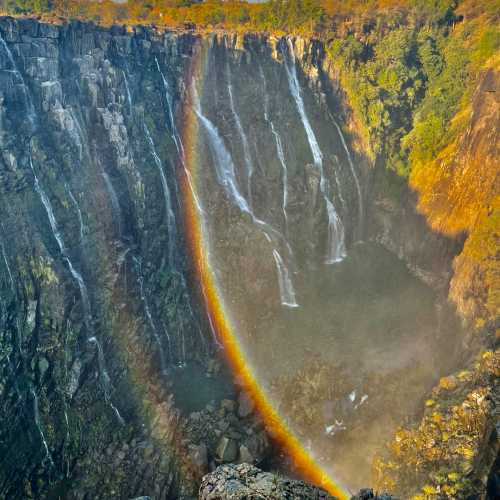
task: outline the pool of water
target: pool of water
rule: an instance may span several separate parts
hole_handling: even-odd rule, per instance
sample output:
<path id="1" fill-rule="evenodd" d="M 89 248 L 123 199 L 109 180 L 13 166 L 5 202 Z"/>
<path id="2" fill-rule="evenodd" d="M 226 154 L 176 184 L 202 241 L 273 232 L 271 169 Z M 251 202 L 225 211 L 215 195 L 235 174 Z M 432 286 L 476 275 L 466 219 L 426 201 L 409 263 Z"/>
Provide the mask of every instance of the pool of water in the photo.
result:
<path id="1" fill-rule="evenodd" d="M 288 308 L 269 298 L 277 276 L 265 268 L 269 264 L 265 253 L 260 254 L 262 269 L 253 261 L 240 258 L 244 251 L 227 255 L 223 252 L 215 254 L 213 260 L 217 269 L 226 309 L 231 316 L 235 332 L 258 379 L 285 420 L 319 461 L 338 479 L 352 489 L 371 483 L 371 466 L 373 457 L 390 438 L 399 426 L 414 416 L 436 381 L 454 366 L 460 326 L 452 311 L 438 302 L 434 292 L 410 273 L 402 261 L 377 244 L 364 243 L 355 245 L 344 260 L 338 264 L 296 267 L 294 278 L 298 308 Z"/>
<path id="2" fill-rule="evenodd" d="M 175 368 L 175 373 L 171 376 L 172 384 L 172 392 L 175 399 L 176 407 L 186 414 L 202 410 L 208 404 L 212 402 L 218 403 L 224 399 L 235 399 L 235 391 L 231 374 L 223 369 L 216 374 L 209 375 L 206 367 L 199 363 L 195 362 L 190 362 L 184 366 Z"/>

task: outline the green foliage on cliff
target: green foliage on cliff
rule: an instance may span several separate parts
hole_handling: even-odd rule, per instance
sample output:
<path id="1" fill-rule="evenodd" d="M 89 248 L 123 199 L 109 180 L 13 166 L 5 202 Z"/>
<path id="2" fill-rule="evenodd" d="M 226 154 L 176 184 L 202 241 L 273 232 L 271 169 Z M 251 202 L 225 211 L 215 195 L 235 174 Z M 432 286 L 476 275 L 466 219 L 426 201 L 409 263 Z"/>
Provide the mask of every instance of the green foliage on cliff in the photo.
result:
<path id="1" fill-rule="evenodd" d="M 50 0 L 4 0 L 0 2 L 0 10 L 4 10 L 11 13 L 18 14 L 36 13 L 37 14 L 43 13 L 51 11 L 54 7 L 54 2 Z"/>
<path id="2" fill-rule="evenodd" d="M 493 1 L 483 3 L 475 12 L 477 18 L 464 22 L 460 10 L 451 10 L 451 5 L 446 8 L 435 8 L 427 23 L 404 23 L 388 31 L 386 26 L 375 27 L 368 33 L 363 33 L 361 25 L 357 34 L 333 40 L 329 47 L 329 54 L 339 73 L 356 121 L 360 126 L 372 157 L 381 157 L 386 160 L 388 167 L 407 177 L 415 163 L 435 158 L 439 152 L 451 139 L 448 133 L 450 121 L 459 109 L 461 103 L 475 83 L 478 68 L 497 51 L 500 45 L 500 32 L 489 12 Z"/>
<path id="3" fill-rule="evenodd" d="M 494 447 L 489 441 L 494 434 L 494 406 L 492 402 L 495 381 L 500 374 L 500 351 L 485 351 L 478 359 L 471 370 L 465 370 L 452 376 L 442 378 L 438 386 L 433 390 L 431 399 L 427 400 L 425 414 L 418 426 L 400 429 L 385 451 L 374 460 L 375 486 L 381 491 L 389 490 L 405 498 L 416 500 L 428 500 L 448 498 L 474 498 L 483 488 L 482 480 L 487 475 L 495 457 L 491 452 Z"/>

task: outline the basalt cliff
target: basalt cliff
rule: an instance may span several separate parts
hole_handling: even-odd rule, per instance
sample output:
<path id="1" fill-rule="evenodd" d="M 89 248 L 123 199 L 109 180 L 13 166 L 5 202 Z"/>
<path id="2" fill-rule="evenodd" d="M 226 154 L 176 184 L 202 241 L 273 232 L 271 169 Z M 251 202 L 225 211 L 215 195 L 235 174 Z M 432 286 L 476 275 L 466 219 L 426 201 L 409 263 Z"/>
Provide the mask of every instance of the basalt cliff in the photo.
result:
<path id="1" fill-rule="evenodd" d="M 481 310 L 493 315 L 494 266 L 490 247 L 485 261 L 466 234 L 472 227 L 491 232 L 490 245 L 496 246 L 492 199 L 477 218 L 447 231 L 441 207 L 461 198 L 456 210 L 474 210 L 475 204 L 465 202 L 485 186 L 493 194 L 498 181 L 487 161 L 477 166 L 482 178 L 468 176 L 475 153 L 494 161 L 499 145 L 491 136 L 498 121 L 498 92 L 483 93 L 498 84 L 498 73 L 490 69 L 472 99 L 470 124 L 454 155 L 431 181 L 413 176 L 413 186 L 433 182 L 423 198 L 404 185 L 396 199 L 386 189 L 395 174 L 386 172 L 364 148 L 342 81 L 322 42 L 290 37 L 159 31 L 152 28 L 99 27 L 82 21 L 57 24 L 5 17 L 0 19 L 0 496 L 4 498 L 196 498 L 202 477 L 221 463 L 244 462 L 270 466 L 286 462 L 287 445 L 254 403 L 245 380 L 231 375 L 206 273 L 195 228 L 205 213 L 210 213 L 211 250 L 221 264 L 216 276 L 227 285 L 226 304 L 244 297 L 267 297 L 259 311 L 264 326 L 273 308 L 301 306 L 295 286 L 309 270 L 339 262 L 367 242 L 383 247 L 424 288 L 438 320 L 448 307 L 448 289 L 464 318 L 474 319 Z M 430 388 L 443 376 L 468 363 L 473 354 L 471 335 L 458 335 L 454 344 L 446 332 L 429 342 L 449 346 L 449 357 L 421 385 Z M 491 407 L 476 398 L 470 401 L 487 414 L 474 445 L 482 448 L 480 474 L 486 483 L 498 449 L 492 429 Z M 480 377 L 456 380 L 449 391 L 464 389 L 448 406 L 459 404 L 474 387 L 485 399 L 499 366 L 489 358 L 481 360 Z M 376 397 L 350 391 L 342 412 L 365 411 Z M 208 380 L 210 384 L 201 400 L 189 395 Z M 237 255 L 238 267 L 224 266 L 224 255 Z M 190 165 L 205 162 L 209 167 L 195 171 Z M 341 424 L 328 430 L 334 440 Z"/>

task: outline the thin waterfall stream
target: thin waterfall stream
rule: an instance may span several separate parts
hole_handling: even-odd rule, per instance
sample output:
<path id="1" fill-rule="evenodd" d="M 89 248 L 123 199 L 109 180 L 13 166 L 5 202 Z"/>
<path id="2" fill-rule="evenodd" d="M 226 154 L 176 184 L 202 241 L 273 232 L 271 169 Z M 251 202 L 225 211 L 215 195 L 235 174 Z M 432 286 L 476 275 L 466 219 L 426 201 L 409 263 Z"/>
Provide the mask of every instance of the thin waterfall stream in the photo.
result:
<path id="1" fill-rule="evenodd" d="M 100 343 L 97 338 L 93 333 L 91 310 L 87 287 L 81 274 L 75 268 L 70 258 L 67 253 L 63 238 L 58 226 L 50 200 L 41 185 L 35 171 L 31 155 L 30 153 L 29 159 L 29 163 L 34 179 L 34 187 L 40 198 L 45 209 L 52 231 L 54 237 L 57 242 L 61 256 L 66 263 L 71 274 L 77 283 L 81 297 L 84 315 L 84 323 L 87 328 L 87 332 L 91 334 L 88 338 L 88 342 L 96 344 L 98 352 L 98 361 L 106 400 L 110 405 L 117 417 L 120 423 L 125 423 L 119 412 L 111 400 L 111 382 L 107 370 L 103 351 Z"/>
<path id="2" fill-rule="evenodd" d="M 326 207 L 328 219 L 328 241 L 327 256 L 325 262 L 327 264 L 333 264 L 344 259 L 346 255 L 344 228 L 342 221 L 338 215 L 334 205 L 329 196 L 329 184 L 324 172 L 323 159 L 323 155 L 314 132 L 307 115 L 298 80 L 293 43 L 290 38 L 286 38 L 289 54 L 284 56 L 285 61 L 284 65 L 286 70 L 290 90 L 295 101 L 302 123 L 304 127 L 314 160 L 314 164 L 319 171 L 320 175 L 320 187 Z"/>
<path id="3" fill-rule="evenodd" d="M 235 203 L 243 213 L 247 213 L 255 224 L 262 229 L 266 238 L 274 247 L 272 251 L 278 274 L 279 286 L 281 297 L 281 302 L 283 306 L 294 308 L 298 307 L 292 282 L 289 273 L 279 252 L 275 245 L 277 240 L 283 240 L 282 235 L 268 224 L 256 217 L 247 201 L 241 192 L 236 178 L 235 167 L 231 155 L 227 149 L 222 138 L 217 129 L 210 120 L 203 115 L 200 102 L 194 82 L 192 86 L 193 92 L 194 110 L 205 130 L 209 139 L 210 146 L 215 158 L 215 166 L 218 180 Z M 290 247 L 286 244 L 286 248 L 291 253 Z"/>
<path id="4" fill-rule="evenodd" d="M 148 144 L 156 166 L 160 175 L 161 183 L 163 192 L 168 238 L 169 249 L 168 253 L 170 266 L 174 268 L 176 228 L 176 223 L 175 214 L 173 210 L 171 193 L 163 167 L 162 162 L 156 151 L 156 149 L 149 129 L 145 123 L 144 125 L 144 129 Z"/>
<path id="5" fill-rule="evenodd" d="M 287 215 L 288 193 L 288 173 L 282 141 L 279 133 L 274 126 L 274 122 L 270 119 L 269 112 L 269 103 L 267 85 L 264 72 L 262 67 L 260 64 L 259 69 L 263 85 L 264 101 L 264 117 L 267 123 L 268 122 L 275 140 L 277 153 L 282 169 L 282 182 L 283 186 L 282 209 L 284 218 L 285 230 L 285 236 L 287 233 L 288 218 Z"/>
<path id="6" fill-rule="evenodd" d="M 226 74 L 227 72 L 227 86 L 230 106 L 241 141 L 243 149 L 244 157 L 246 167 L 247 185 L 247 196 L 248 204 L 252 207 L 252 178 L 254 170 L 253 162 L 251 156 L 248 140 L 241 122 L 238 112 L 237 112 L 233 95 L 233 91 L 230 67 L 231 66 L 227 65 Z"/>

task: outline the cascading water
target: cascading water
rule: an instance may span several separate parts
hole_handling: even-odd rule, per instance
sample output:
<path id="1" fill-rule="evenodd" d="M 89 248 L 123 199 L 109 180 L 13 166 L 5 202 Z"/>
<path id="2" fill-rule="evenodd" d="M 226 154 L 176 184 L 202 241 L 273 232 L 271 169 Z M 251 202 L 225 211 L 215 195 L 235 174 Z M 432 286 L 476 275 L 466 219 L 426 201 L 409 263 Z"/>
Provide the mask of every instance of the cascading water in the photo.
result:
<path id="1" fill-rule="evenodd" d="M 326 264 L 331 264 L 342 261 L 346 255 L 345 240 L 343 223 L 337 213 L 334 205 L 329 197 L 329 184 L 324 172 L 323 157 L 320 147 L 306 112 L 305 107 L 297 74 L 293 44 L 290 38 L 287 38 L 289 57 L 284 56 L 285 64 L 284 64 L 288 79 L 290 90 L 295 102 L 305 130 L 313 157 L 315 167 L 319 170 L 320 176 L 320 189 L 326 206 L 328 219 L 328 247 L 327 251 Z"/>
<path id="2" fill-rule="evenodd" d="M 79 223 L 80 243 L 82 243 L 84 239 L 85 231 L 85 227 L 81 210 L 79 204 L 74 195 L 68 184 L 65 184 L 66 189 L 71 200 L 77 212 Z"/>
<path id="3" fill-rule="evenodd" d="M 342 193 L 342 188 L 340 180 L 336 168 L 333 169 L 335 184 L 337 188 L 338 197 L 339 197 L 341 204 L 345 211 L 349 208 L 344 197 Z M 334 157 L 334 161 L 335 159 L 336 166 L 340 166 L 339 163 L 338 158 L 335 154 Z"/>
<path id="4" fill-rule="evenodd" d="M 178 154 L 181 155 L 182 153 L 182 145 L 178 139 L 178 135 L 175 123 L 173 112 L 173 107 L 172 96 L 168 82 L 164 74 L 161 69 L 158 59 L 155 56 L 155 61 L 158 71 L 161 75 L 163 86 L 164 86 L 165 96 L 167 103 L 167 109 L 172 139 L 176 147 Z"/>
<path id="5" fill-rule="evenodd" d="M 81 274 L 74 267 L 67 253 L 62 235 L 59 230 L 52 206 L 48 197 L 42 187 L 36 174 L 32 160 L 31 153 L 29 157 L 29 162 L 34 178 L 34 182 L 35 190 L 38 194 L 41 200 L 47 214 L 54 238 L 57 242 L 62 258 L 66 263 L 71 274 L 77 283 L 79 288 L 84 312 L 84 323 L 87 328 L 87 333 L 92 332 L 92 327 L 91 310 L 87 287 Z M 95 336 L 91 336 L 88 340 L 88 342 L 97 344 L 99 366 L 106 400 L 110 405 L 121 423 L 124 422 L 118 410 L 113 404 L 110 397 L 111 387 L 110 378 L 106 368 L 104 354 L 100 344 Z"/>
<path id="6" fill-rule="evenodd" d="M 288 173 L 283 146 L 280 134 L 276 129 L 273 122 L 269 116 L 269 104 L 267 90 L 267 85 L 264 72 L 262 66 L 259 66 L 260 73 L 263 85 L 264 103 L 264 117 L 266 121 L 270 125 L 271 131 L 275 139 L 277 153 L 282 169 L 282 182 L 283 186 L 282 209 L 284 218 L 285 230 L 285 234 L 287 234 L 288 220 L 287 214 L 288 196 Z"/>
<path id="7" fill-rule="evenodd" d="M 158 155 L 151 135 L 149 129 L 145 123 L 144 125 L 144 129 L 147 140 L 150 147 L 150 151 L 153 157 L 156 166 L 160 174 L 165 207 L 165 213 L 168 233 L 169 251 L 169 263 L 172 269 L 174 268 L 175 247 L 176 239 L 176 223 L 175 214 L 173 210 L 170 191 L 161 160 Z"/>
<path id="8" fill-rule="evenodd" d="M 236 177 L 235 168 L 231 155 L 227 149 L 222 138 L 217 129 L 209 119 L 204 116 L 201 108 L 201 104 L 193 81 L 192 90 L 193 96 L 194 110 L 209 138 L 209 144 L 215 159 L 214 163 L 219 184 L 223 187 L 228 195 L 243 213 L 248 214 L 256 226 L 260 227 L 263 231 L 268 241 L 272 244 L 274 244 L 273 253 L 279 255 L 279 260 L 275 260 L 280 283 L 281 301 L 282 305 L 288 307 L 298 307 L 295 297 L 295 292 L 287 269 L 276 247 L 277 240 L 281 240 L 285 245 L 291 255 L 291 249 L 280 233 L 265 222 L 256 217 L 247 201 L 240 191 Z"/>
<path id="9" fill-rule="evenodd" d="M 238 133 L 240 137 L 243 149 L 245 165 L 246 165 L 247 185 L 247 196 L 248 204 L 252 207 L 252 178 L 254 169 L 251 157 L 249 143 L 243 127 L 238 113 L 236 109 L 234 99 L 230 67 L 228 63 L 226 67 L 227 79 L 227 84 L 230 106 L 235 122 Z"/>
<path id="10" fill-rule="evenodd" d="M 33 398 L 33 409 L 35 425 L 39 433 L 45 453 L 47 459 L 52 467 L 54 467 L 53 459 L 51 454 L 41 425 L 40 418 L 39 408 L 38 397 L 32 386 L 30 389 L 30 391 Z"/>
<path id="11" fill-rule="evenodd" d="M 122 73 L 126 94 L 127 102 L 129 107 L 129 111 L 132 112 L 133 103 L 132 102 L 132 97 L 126 73 L 123 69 Z"/>
<path id="12" fill-rule="evenodd" d="M 155 338 L 158 347 L 160 358 L 161 371 L 164 375 L 167 371 L 167 365 L 161 339 L 154 321 L 153 319 L 149 302 L 144 290 L 144 278 L 142 272 L 142 263 L 140 259 L 136 257 L 133 257 L 134 262 L 136 267 L 136 272 L 138 277 L 137 280 L 139 284 L 140 296 L 144 306 L 144 310 L 152 333 Z M 169 341 L 169 349 L 171 355 L 171 347 Z M 169 337 L 166 338 L 170 341 Z"/>
<path id="13" fill-rule="evenodd" d="M 13 277 L 11 270 L 5 250 L 5 248 L 3 244 L 4 243 L 0 241 L 0 246 L 2 253 L 2 255 L 9 279 L 11 289 L 12 293 L 15 293 L 15 287 Z"/>
<path id="14" fill-rule="evenodd" d="M 295 293 L 288 269 L 285 265 L 281 256 L 276 249 L 273 249 L 273 255 L 278 271 L 279 279 L 279 283 L 280 293 L 282 305 L 293 308 L 298 307 L 296 300 Z"/>
<path id="15" fill-rule="evenodd" d="M 346 142 L 343 132 L 338 123 L 333 116 L 329 112 L 329 115 L 337 130 L 342 144 L 347 157 L 349 166 L 354 180 L 355 181 L 358 200 L 359 220 L 359 224 L 361 233 L 362 233 L 363 227 L 364 210 L 363 205 L 363 199 L 360 181 L 357 173 L 353 163 L 352 156 Z"/>
<path id="16" fill-rule="evenodd" d="M 16 75 L 22 85 L 23 89 L 23 93 L 28 114 L 28 119 L 33 126 L 35 121 L 36 114 L 32 99 L 29 90 L 21 73 L 18 68 L 11 51 L 8 45 L 0 34 L 0 46 L 2 46 L 6 54 L 8 60 L 11 67 L 10 71 Z"/>
<path id="17" fill-rule="evenodd" d="M 57 241 L 60 252 L 63 259 L 66 263 L 71 274 L 77 283 L 79 288 L 84 312 L 84 321 L 88 328 L 90 328 L 91 317 L 90 310 L 90 304 L 86 285 L 81 275 L 74 267 L 66 251 L 66 248 L 55 217 L 50 200 L 41 186 L 35 171 L 31 156 L 30 154 L 29 162 L 34 178 L 34 187 L 40 198 L 47 214 L 54 238 Z"/>
<path id="18" fill-rule="evenodd" d="M 98 339 L 94 336 L 90 337 L 87 342 L 95 344 L 97 348 L 99 369 L 100 374 L 104 389 L 105 399 L 109 404 L 116 416 L 120 424 L 124 426 L 125 422 L 116 406 L 113 403 L 111 399 L 111 392 L 112 388 L 111 379 L 107 370 L 106 363 L 103 350 L 101 344 Z"/>
<path id="19" fill-rule="evenodd" d="M 122 237 L 122 215 L 119 201 L 118 196 L 111 180 L 108 174 L 103 170 L 101 174 L 104 180 L 107 191 L 110 199 L 114 217 L 117 228 L 118 237 Z"/>

